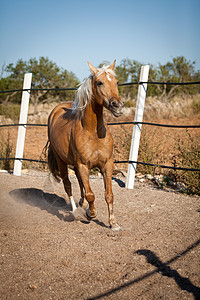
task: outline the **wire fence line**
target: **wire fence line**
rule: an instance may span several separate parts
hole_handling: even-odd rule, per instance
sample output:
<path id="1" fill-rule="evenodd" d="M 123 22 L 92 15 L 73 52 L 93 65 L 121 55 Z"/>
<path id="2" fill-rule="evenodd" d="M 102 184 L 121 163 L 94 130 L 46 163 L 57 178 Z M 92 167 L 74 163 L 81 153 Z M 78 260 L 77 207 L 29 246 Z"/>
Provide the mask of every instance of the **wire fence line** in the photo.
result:
<path id="1" fill-rule="evenodd" d="M 38 88 L 22 89 L 18 89 L 8 90 L 0 91 L 0 93 L 6 93 L 15 92 L 19 92 L 28 91 L 26 92 L 35 91 L 71 91 L 79 89 L 75 87 L 76 88 Z"/>
<path id="2" fill-rule="evenodd" d="M 130 124 L 137 125 L 141 124 L 144 125 L 157 126 L 161 127 L 178 128 L 200 128 L 200 125 L 177 125 L 167 124 L 163 124 L 147 122 L 139 122 L 132 121 L 128 122 L 121 122 L 117 123 L 113 122 L 109 123 L 106 124 L 111 126 L 114 125 L 125 125 Z"/>
<path id="3" fill-rule="evenodd" d="M 14 160 L 25 161 L 36 162 L 41 163 L 45 163 L 46 165 L 47 161 L 34 159 L 22 158 L 0 158 L 0 161 L 7 160 Z"/>
<path id="4" fill-rule="evenodd" d="M 146 122 L 136 122 L 131 121 L 127 122 L 117 122 L 119 123 L 113 122 L 107 124 L 111 126 L 114 125 L 125 125 L 130 124 L 137 125 L 142 124 L 146 125 L 163 127 L 178 128 L 200 128 L 200 125 L 174 125 L 162 124 Z M 133 82 L 118 84 L 118 86 L 139 85 L 147 84 L 176 85 L 187 85 L 200 84 L 200 81 L 190 82 L 160 82 L 150 81 L 144 82 L 138 81 L 140 82 Z M 156 164 L 147 163 L 135 161 L 123 160 L 125 161 L 114 161 L 114 163 L 135 163 L 150 166 L 152 166 L 177 170 L 192 171 L 200 171 L 200 169 L 188 168 L 182 167 L 168 166 Z M 22 89 L 8 90 L 4 91 L 0 91 L 0 93 L 19 92 L 28 91 L 26 92 L 35 91 L 40 91 L 44 90 L 49 91 L 69 91 L 76 90 L 79 88 L 75 87 L 73 88 L 40 88 Z M 26 161 L 43 163 L 47 163 L 47 161 L 33 159 L 19 158 L 0 158 L 0 160 L 15 160 Z M 0 125 L 0 127 L 21 126 L 36 126 L 45 127 L 48 125 L 46 124 L 32 124 L 29 123 L 25 124 L 12 124 Z"/>
<path id="5" fill-rule="evenodd" d="M 138 124 L 146 125 L 162 127 L 175 128 L 200 128 L 200 125 L 181 125 L 163 124 L 156 123 L 144 122 L 140 122 L 129 121 L 125 122 L 110 122 L 106 124 L 110 126 L 117 125 L 140 125 Z M 30 126 L 46 127 L 49 125 L 47 124 L 42 124 L 28 123 L 24 124 L 20 123 L 21 124 L 15 123 L 17 124 L 8 124 L 0 125 L 0 128 L 5 127 L 9 127 Z"/>
<path id="6" fill-rule="evenodd" d="M 156 85 L 154 84 L 163 85 L 189 85 L 200 84 L 200 81 L 190 82 L 164 82 L 150 81 L 142 82 L 144 81 L 140 81 L 138 82 L 134 82 L 126 83 L 118 84 L 118 86 L 125 86 L 138 84 L 139 85 L 147 84 L 150 85 L 148 84 Z"/>
<path id="7" fill-rule="evenodd" d="M 119 125 L 136 124 L 134 125 L 140 124 L 157 126 L 175 128 L 200 128 L 200 125 L 175 125 L 161 124 L 145 122 L 134 122 L 128 121 L 130 122 L 121 122 L 117 123 L 113 122 L 114 123 L 109 123 L 107 124 L 111 126 L 114 125 Z M 136 161 L 125 160 L 121 161 L 116 161 L 115 159 L 114 163 L 116 164 L 123 163 L 135 163 L 148 166 L 152 166 L 156 167 L 165 168 L 176 170 L 189 171 L 200 171 L 200 169 L 190 168 L 170 166 L 161 165 L 157 164 L 147 163 Z M 0 161 L 5 160 L 15 160 L 26 161 L 42 163 L 47 163 L 47 161 L 41 160 L 32 159 L 22 158 L 0 158 Z M 0 125 L 0 127 L 20 126 L 37 126 L 46 127 L 49 125 L 45 124 L 32 124 L 29 123 L 25 124 L 12 124 Z"/>
<path id="8" fill-rule="evenodd" d="M 140 81 L 136 81 L 134 82 L 124 83 L 118 84 L 118 86 L 122 86 L 137 85 L 149 84 L 170 85 L 191 85 L 200 84 L 200 81 L 190 82 L 164 82 L 150 81 L 144 82 Z M 71 87 L 67 88 L 39 88 L 21 89 L 17 89 L 0 91 L 0 93 L 5 93 L 18 92 L 29 91 L 27 92 L 34 91 L 71 91 L 75 90 L 74 91 L 78 89 L 78 87 Z"/>
<path id="9" fill-rule="evenodd" d="M 42 127 L 46 127 L 49 125 L 45 124 L 39 124 L 29 123 L 25 124 L 21 123 L 20 124 L 16 123 L 18 124 L 8 124 L 0 125 L 0 128 L 5 127 L 10 127 L 14 126 L 12 127 L 27 126 L 35 126 Z"/>
<path id="10" fill-rule="evenodd" d="M 200 169 L 193 168 L 179 167 L 172 166 L 168 166 L 157 164 L 147 163 L 136 161 L 127 160 L 121 161 L 116 161 L 115 159 L 114 163 L 116 164 L 125 163 L 135 163 L 143 165 L 152 166 L 163 168 L 171 169 L 175 170 L 190 171 L 200 172 Z M 0 158 L 0 161 L 7 160 L 14 160 L 25 161 L 36 162 L 46 164 L 49 162 L 42 160 L 31 159 L 23 158 Z"/>

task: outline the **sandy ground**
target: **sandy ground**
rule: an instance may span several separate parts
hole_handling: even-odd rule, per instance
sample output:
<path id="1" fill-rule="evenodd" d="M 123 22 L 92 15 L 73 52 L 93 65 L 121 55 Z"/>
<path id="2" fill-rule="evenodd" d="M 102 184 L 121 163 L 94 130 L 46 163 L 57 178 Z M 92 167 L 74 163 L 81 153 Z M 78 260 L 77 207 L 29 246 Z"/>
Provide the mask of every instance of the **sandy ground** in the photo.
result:
<path id="1" fill-rule="evenodd" d="M 123 228 L 118 232 L 113 232 L 108 227 L 108 217 L 106 204 L 104 200 L 104 191 L 102 178 L 97 176 L 91 176 L 91 185 L 96 197 L 97 217 L 92 221 L 88 221 L 83 210 L 79 209 L 83 221 L 74 220 L 69 202 L 66 206 L 64 199 L 65 194 L 61 183 L 56 183 L 49 177 L 47 172 L 30 171 L 19 177 L 6 173 L 0 173 L 0 241 L 1 245 L 0 262 L 0 299 L 7 299 L 173 299 L 200 299 L 199 278 L 200 280 L 199 227 L 200 197 L 191 197 L 168 190 L 159 190 L 152 185 L 136 181 L 135 190 L 128 190 L 124 187 L 125 177 L 113 177 L 113 189 L 115 197 L 115 213 L 118 224 Z M 71 175 L 75 200 L 79 201 L 79 188 L 75 177 Z"/>

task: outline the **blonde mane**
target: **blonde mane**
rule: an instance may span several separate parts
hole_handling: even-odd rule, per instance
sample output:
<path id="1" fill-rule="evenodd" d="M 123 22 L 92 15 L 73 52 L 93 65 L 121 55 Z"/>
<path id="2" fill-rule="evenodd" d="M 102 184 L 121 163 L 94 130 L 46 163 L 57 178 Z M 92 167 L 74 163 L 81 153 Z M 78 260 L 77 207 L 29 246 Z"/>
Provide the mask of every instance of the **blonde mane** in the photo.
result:
<path id="1" fill-rule="evenodd" d="M 105 73 L 109 75 L 109 74 L 114 76 L 115 78 L 116 75 L 114 71 L 110 69 L 109 70 L 109 65 L 103 65 L 102 67 L 97 69 L 98 71 L 96 75 L 95 76 L 96 78 L 105 72 Z"/>
<path id="2" fill-rule="evenodd" d="M 83 117 L 83 113 L 85 109 L 90 102 L 92 98 L 92 83 L 93 75 L 90 75 L 88 78 L 83 81 L 83 82 L 79 87 L 77 91 L 74 103 L 72 108 L 72 112 L 76 117 L 77 118 L 81 118 Z M 94 77 L 96 78 L 98 77 L 105 72 L 108 76 L 109 74 L 115 76 L 115 72 L 113 70 L 109 69 L 109 65 L 105 65 L 102 67 L 97 69 L 98 72 L 96 73 Z"/>

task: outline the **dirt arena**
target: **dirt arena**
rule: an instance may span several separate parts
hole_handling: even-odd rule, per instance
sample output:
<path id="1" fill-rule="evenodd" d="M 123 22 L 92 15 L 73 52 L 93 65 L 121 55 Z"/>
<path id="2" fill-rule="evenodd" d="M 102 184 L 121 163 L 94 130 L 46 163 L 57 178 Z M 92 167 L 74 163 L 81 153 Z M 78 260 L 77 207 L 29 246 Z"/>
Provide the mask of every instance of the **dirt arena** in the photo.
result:
<path id="1" fill-rule="evenodd" d="M 29 170 L 20 177 L 7 173 L 0 172 L 0 233 L 1 237 L 0 272 L 0 299 L 7 299 L 131 299 L 200 299 L 199 276 L 200 265 L 199 244 L 199 222 L 200 204 L 199 197 L 192 197 L 176 193 L 170 190 L 160 190 L 149 184 L 136 181 L 135 190 L 127 190 L 124 186 L 125 179 L 122 175 L 113 178 L 113 188 L 115 199 L 115 215 L 118 223 L 123 229 L 118 232 L 113 232 L 108 227 L 108 217 L 106 204 L 104 198 L 103 179 L 98 176 L 91 176 L 91 185 L 96 197 L 97 217 L 92 221 L 88 221 L 82 208 L 78 210 L 81 221 L 74 220 L 69 202 L 66 206 L 64 199 L 65 195 L 62 185 L 54 182 L 47 172 Z M 79 188 L 75 177 L 71 174 L 75 200 L 79 200 Z"/>

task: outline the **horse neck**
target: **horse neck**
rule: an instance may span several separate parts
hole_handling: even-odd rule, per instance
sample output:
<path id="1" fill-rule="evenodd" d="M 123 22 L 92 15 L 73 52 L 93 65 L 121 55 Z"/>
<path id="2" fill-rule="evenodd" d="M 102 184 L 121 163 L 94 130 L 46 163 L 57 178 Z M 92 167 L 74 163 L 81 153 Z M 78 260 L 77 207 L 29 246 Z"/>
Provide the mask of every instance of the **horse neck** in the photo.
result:
<path id="1" fill-rule="evenodd" d="M 93 102 L 92 100 L 88 105 L 85 110 L 84 120 L 83 124 L 84 128 L 92 134 L 94 134 L 101 138 L 105 137 L 106 133 L 106 130 L 104 122 L 103 113 L 103 106 L 97 105 L 95 102 L 95 98 Z"/>

